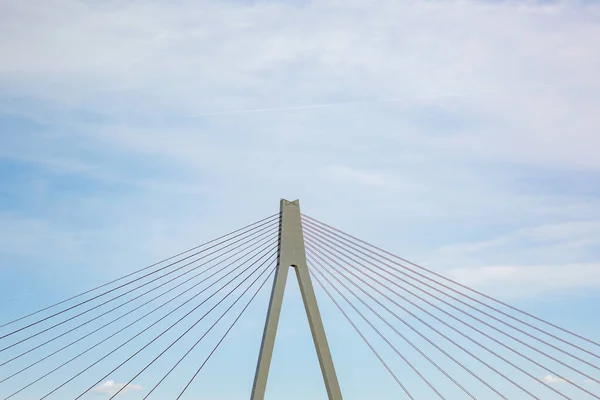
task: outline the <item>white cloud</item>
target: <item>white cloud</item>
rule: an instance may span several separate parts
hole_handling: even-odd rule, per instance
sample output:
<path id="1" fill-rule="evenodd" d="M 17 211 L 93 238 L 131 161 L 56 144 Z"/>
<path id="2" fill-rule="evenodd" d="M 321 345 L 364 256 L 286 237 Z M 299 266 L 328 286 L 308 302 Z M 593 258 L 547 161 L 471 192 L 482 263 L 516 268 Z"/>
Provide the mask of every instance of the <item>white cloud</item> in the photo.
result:
<path id="1" fill-rule="evenodd" d="M 532 297 L 555 292 L 562 292 L 580 289 L 600 288 L 600 263 L 588 263 L 590 264 L 542 265 L 483 266 L 453 269 L 445 272 L 450 277 L 468 286 L 481 289 L 492 295 L 497 295 L 515 297 Z"/>
<path id="2" fill-rule="evenodd" d="M 547 375 L 542 378 L 542 381 L 548 384 L 554 384 L 565 383 L 566 381 L 564 379 L 556 377 L 551 375 Z"/>
<path id="3" fill-rule="evenodd" d="M 527 264 L 533 264 L 542 262 L 560 264 L 570 263 L 575 260 L 593 257 L 594 252 L 600 243 L 600 221 L 595 217 L 588 220 L 580 221 L 568 220 L 554 223 L 550 223 L 513 230 L 503 234 L 493 236 L 489 238 L 444 246 L 439 249 L 430 256 L 430 262 L 447 266 L 455 266 L 459 263 L 464 266 L 472 266 L 483 261 L 489 263 L 502 264 L 508 262 L 515 257 L 511 252 L 517 250 L 520 262 Z"/>
<path id="4" fill-rule="evenodd" d="M 335 1 L 309 2 L 300 7 L 291 3 L 237 3 L 179 0 L 174 7 L 151 1 L 99 5 L 71 0 L 54 0 L 42 2 L 3 2 L 3 27 L 0 51 L 8 56 L 0 68 L 0 81 L 9 92 L 62 101 L 66 107 L 88 107 L 101 113 L 131 116 L 158 112 L 179 117 L 232 110 L 279 107 L 387 98 L 403 98 L 400 104 L 350 106 L 341 108 L 369 119 L 361 133 L 355 130 L 353 117 L 323 138 L 308 130 L 302 130 L 302 142 L 333 142 L 344 148 L 360 139 L 391 139 L 383 158 L 393 157 L 392 148 L 402 156 L 415 148 L 443 158 L 454 153 L 477 159 L 485 158 L 552 165 L 600 166 L 594 150 L 599 145 L 597 131 L 600 121 L 597 115 L 600 59 L 594 50 L 600 45 L 599 6 L 582 2 L 559 2 L 543 5 L 533 3 L 457 1 L 357 2 L 343 5 Z M 196 129 L 149 130 L 127 125 L 102 127 L 88 125 L 80 129 L 126 149 L 168 156 L 194 164 L 208 162 L 196 152 L 201 148 L 205 157 L 221 152 L 214 142 Z M 284 132 L 276 123 L 273 130 L 251 126 L 241 121 L 258 146 L 293 132 L 286 120 Z M 440 133 L 457 123 L 465 125 L 450 135 Z M 212 118 L 219 127 L 228 118 Z M 511 29 L 505 29 L 506 21 L 511 21 Z M 250 116 L 255 123 L 262 117 Z"/>
<path id="5" fill-rule="evenodd" d="M 428 266 L 452 269 L 455 276 L 484 287 L 497 278 L 515 292 L 520 279 L 540 287 L 539 293 L 596 284 L 581 277 L 600 261 L 592 251 L 599 237 L 600 201 L 597 196 L 583 197 L 556 183 L 547 194 L 535 186 L 528 192 L 519 186 L 528 175 L 589 172 L 595 177 L 599 170 L 600 92 L 600 5 L 582 1 L 532 2 L 410 1 L 229 2 L 178 0 L 174 3 L 147 1 L 98 3 L 69 0 L 0 1 L 0 101 L 0 112 L 38 120 L 42 131 L 58 131 L 42 136 L 1 135 L 3 157 L 44 165 L 59 176 L 40 180 L 35 198 L 48 209 L 34 216 L 0 215 L 9 252 L 25 251 L 35 245 L 50 258 L 98 247 L 106 253 L 136 237 L 135 249 L 151 260 L 246 220 L 250 211 L 262 216 L 275 209 L 278 197 L 302 197 L 305 212 L 345 228 L 416 260 L 430 260 Z M 90 195 L 58 189 L 51 184 L 64 173 L 127 187 L 123 192 Z M 144 161 L 156 168 L 150 171 L 113 162 L 116 154 L 131 162 Z M 334 103 L 338 106 L 292 109 L 288 107 Z M 577 271 L 573 279 L 561 279 L 570 267 Z M 105 156 L 102 160 L 88 157 L 91 148 Z M 255 109 L 274 109 L 263 113 L 236 113 Z"/>
<path id="6" fill-rule="evenodd" d="M 120 390 L 124 388 L 121 393 L 132 391 L 138 391 L 143 390 L 142 385 L 132 384 L 125 386 L 125 383 L 117 383 L 111 380 L 109 380 L 98 386 L 91 391 L 94 393 L 111 396 L 115 394 Z"/>
<path id="7" fill-rule="evenodd" d="M 587 221 L 568 221 L 516 229 L 500 235 L 443 246 L 427 255 L 426 264 L 467 285 L 473 286 L 495 295 L 515 297 L 528 297 L 557 292 L 570 292 L 577 289 L 591 289 L 600 287 L 600 262 L 598 262 L 597 248 L 600 243 L 600 224 L 595 218 Z"/>
<path id="8" fill-rule="evenodd" d="M 600 45 L 599 6 L 584 2 L 557 2 L 545 5 L 535 3 L 456 1 L 358 2 L 342 5 L 335 1 L 309 2 L 300 7 L 291 3 L 238 3 L 178 1 L 175 7 L 149 1 L 100 6 L 71 0 L 54 0 L 43 2 L 4 2 L 1 51 L 8 56 L 0 68 L 0 80 L 11 90 L 64 101 L 71 105 L 89 104 L 101 112 L 132 114 L 133 108 L 189 115 L 243 109 L 281 107 L 323 103 L 330 99 L 361 100 L 403 97 L 407 104 L 384 106 L 399 113 L 430 113 L 430 124 L 438 111 L 473 120 L 453 135 L 429 136 L 449 126 L 428 127 L 423 116 L 416 125 L 394 119 L 398 143 L 426 146 L 430 151 L 459 152 L 468 156 L 556 165 L 600 166 L 594 150 L 599 145 L 597 131 L 600 121 L 597 115 L 600 57 L 594 50 Z M 171 141 L 186 141 L 197 136 L 171 130 Z M 389 130 L 373 126 L 364 136 L 389 135 Z M 143 145 L 152 151 L 168 152 L 162 146 L 151 141 Z M 423 101 L 422 97 L 450 94 L 459 98 L 440 98 Z M 125 136 L 116 132 L 106 135 L 117 141 Z M 346 110 L 369 109 L 374 108 L 361 105 Z M 511 21 L 511 29 L 505 29 L 506 21 Z"/>

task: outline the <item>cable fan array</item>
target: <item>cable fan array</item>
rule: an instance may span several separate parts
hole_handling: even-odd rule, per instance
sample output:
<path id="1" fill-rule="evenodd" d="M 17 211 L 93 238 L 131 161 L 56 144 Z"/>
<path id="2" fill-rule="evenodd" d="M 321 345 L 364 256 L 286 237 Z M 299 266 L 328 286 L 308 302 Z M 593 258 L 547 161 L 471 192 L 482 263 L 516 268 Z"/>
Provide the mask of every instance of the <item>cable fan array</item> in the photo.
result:
<path id="1" fill-rule="evenodd" d="M 278 213 L 164 260 L 0 326 L 0 400 L 63 398 L 78 399 L 89 396 L 104 384 L 112 383 L 111 391 L 103 393 L 111 399 L 123 395 L 141 379 L 150 384 L 138 398 L 182 398 L 268 283 L 277 267 L 281 217 Z M 600 343 L 551 323 L 377 247 L 311 217 L 301 215 L 309 271 L 320 293 L 358 335 L 398 387 L 397 399 L 447 400 L 600 399 Z M 117 373 L 128 378 L 116 386 L 109 379 Z M 169 384 L 168 396 L 160 393 Z M 346 377 L 340 373 L 342 388 Z"/>
<path id="2" fill-rule="evenodd" d="M 32 398 L 45 399 L 50 397 L 79 399 L 93 391 L 115 372 L 127 367 L 127 373 L 133 371 L 127 383 L 121 384 L 109 393 L 111 400 L 134 386 L 134 381 L 160 360 L 161 367 L 173 363 L 145 395 L 144 399 L 149 398 L 177 369 L 199 345 L 204 344 L 211 332 L 224 331 L 203 361 L 194 365 L 195 373 L 177 372 L 190 377 L 173 398 L 181 398 L 273 275 L 276 266 L 280 219 L 276 214 L 130 274 L 0 326 L 0 389 L 1 399 Z M 179 345 L 188 347 L 182 356 L 163 357 Z M 209 321 L 206 329 L 200 330 L 203 321 Z M 61 382 L 55 376 L 66 377 Z"/>
<path id="3" fill-rule="evenodd" d="M 453 400 L 459 398 L 482 399 L 530 399 L 545 400 L 552 398 L 572 400 L 587 399 L 600 399 L 600 344 L 493 298 L 404 259 L 303 214 L 303 227 L 308 261 L 311 275 L 397 383 L 404 396 L 411 399 L 420 398 Z M 396 355 L 408 371 L 400 376 L 390 365 L 391 355 Z M 420 387 L 416 396 L 410 385 Z M 380 347 L 373 344 L 376 339 Z"/>

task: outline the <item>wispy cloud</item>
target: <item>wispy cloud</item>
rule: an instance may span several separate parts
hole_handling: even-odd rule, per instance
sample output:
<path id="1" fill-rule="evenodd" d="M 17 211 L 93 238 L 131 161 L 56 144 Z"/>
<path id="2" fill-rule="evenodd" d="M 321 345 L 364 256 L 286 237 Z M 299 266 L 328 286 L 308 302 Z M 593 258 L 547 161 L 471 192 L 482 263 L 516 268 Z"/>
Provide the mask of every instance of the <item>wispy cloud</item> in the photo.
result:
<path id="1" fill-rule="evenodd" d="M 447 271 L 448 275 L 466 285 L 482 289 L 490 294 L 515 297 L 532 297 L 554 292 L 562 292 L 580 289 L 590 289 L 600 287 L 600 263 L 592 263 L 588 264 L 544 265 L 535 265 L 491 266 L 481 265 L 477 267 L 452 269 Z"/>
<path id="2" fill-rule="evenodd" d="M 281 196 L 301 197 L 308 213 L 331 221 L 416 260 L 427 260 L 478 286 L 497 278 L 509 287 L 521 280 L 545 287 L 538 293 L 597 284 L 583 278 L 600 260 L 593 250 L 597 245 L 600 198 L 593 190 L 578 191 L 569 183 L 582 176 L 581 185 L 590 189 L 600 177 L 599 138 L 600 64 L 600 7 L 592 2 L 480 2 L 476 1 L 336 2 L 224 2 L 177 0 L 176 6 L 150 1 L 94 4 L 72 0 L 49 0 L 41 2 L 2 2 L 0 6 L 0 52 L 6 55 L 0 67 L 0 110 L 2 118 L 0 152 L 7 171 L 1 220 L 4 255 L 24 254 L 34 247 L 46 262 L 80 255 L 102 261 L 108 253 L 118 260 L 134 246 L 149 260 L 210 237 L 213 231 L 248 220 L 248 209 L 265 216 Z M 577 272 L 572 280 L 560 278 L 571 267 Z"/>
<path id="3" fill-rule="evenodd" d="M 127 385 L 124 383 L 119 383 L 109 380 L 91 390 L 94 393 L 109 396 L 116 394 L 119 390 L 123 389 L 121 393 L 132 391 L 138 391 L 143 390 L 142 385 L 133 384 Z"/>
<path id="4" fill-rule="evenodd" d="M 558 384 L 567 382 L 563 379 L 552 375 L 547 375 L 542 378 L 542 381 L 548 384 Z"/>
<path id="5" fill-rule="evenodd" d="M 342 101 L 316 104 L 294 105 L 266 108 L 233 110 L 219 111 L 206 113 L 195 115 L 189 117 L 202 117 L 228 115 L 234 115 L 271 112 L 307 110 L 323 108 L 351 106 L 372 105 L 390 103 L 397 103 L 412 104 L 415 102 L 420 102 L 430 100 L 458 98 L 471 95 L 472 94 L 444 94 L 402 98 L 378 99 L 370 100 Z"/>

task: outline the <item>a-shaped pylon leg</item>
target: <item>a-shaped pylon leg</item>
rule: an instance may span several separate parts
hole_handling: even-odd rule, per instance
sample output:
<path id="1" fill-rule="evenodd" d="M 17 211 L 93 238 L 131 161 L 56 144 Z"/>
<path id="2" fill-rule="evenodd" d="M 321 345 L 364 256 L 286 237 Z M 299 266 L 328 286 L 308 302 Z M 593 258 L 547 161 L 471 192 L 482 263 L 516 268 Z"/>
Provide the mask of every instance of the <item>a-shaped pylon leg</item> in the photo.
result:
<path id="1" fill-rule="evenodd" d="M 307 267 L 299 202 L 298 200 L 292 202 L 285 200 L 281 200 L 281 212 L 278 263 L 271 296 L 261 347 L 252 393 L 251 400 L 263 400 L 265 395 L 266 387 L 280 315 L 287 277 L 290 265 L 295 269 L 298 281 L 319 361 L 327 392 L 330 400 L 342 400 L 342 396 L 318 306 L 309 272 Z"/>

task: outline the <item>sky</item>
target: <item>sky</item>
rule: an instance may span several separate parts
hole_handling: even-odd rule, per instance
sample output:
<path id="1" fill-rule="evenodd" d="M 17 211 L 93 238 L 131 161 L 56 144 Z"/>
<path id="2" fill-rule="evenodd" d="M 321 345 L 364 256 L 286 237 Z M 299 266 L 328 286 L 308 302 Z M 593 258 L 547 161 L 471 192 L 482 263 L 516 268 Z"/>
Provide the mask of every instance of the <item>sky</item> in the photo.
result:
<path id="1" fill-rule="evenodd" d="M 600 3 L 593 1 L 358 0 L 284 1 L 33 0 L 25 2 L 0 0 L 0 321 L 7 321 L 278 212 L 279 198 L 301 199 L 302 212 L 588 337 L 600 339 L 600 245 L 600 75 Z M 291 280 L 275 359 L 268 399 L 326 398 L 295 283 Z M 243 328 L 254 333 L 232 336 L 233 347 L 215 360 L 215 371 L 231 368 L 227 382 L 215 372 L 204 379 L 207 400 L 247 398 L 258 347 L 267 298 L 263 292 Z M 357 384 L 358 364 L 374 361 L 322 293 L 318 291 L 334 355 L 343 359 L 339 378 L 351 398 L 361 398 L 363 387 L 378 387 L 380 399 L 403 398 L 383 369 L 368 375 L 370 385 Z M 125 374 L 107 379 L 94 398 L 125 381 Z M 136 398 L 148 386 L 143 381 L 122 397 Z M 343 350 L 362 346 L 355 355 Z"/>

